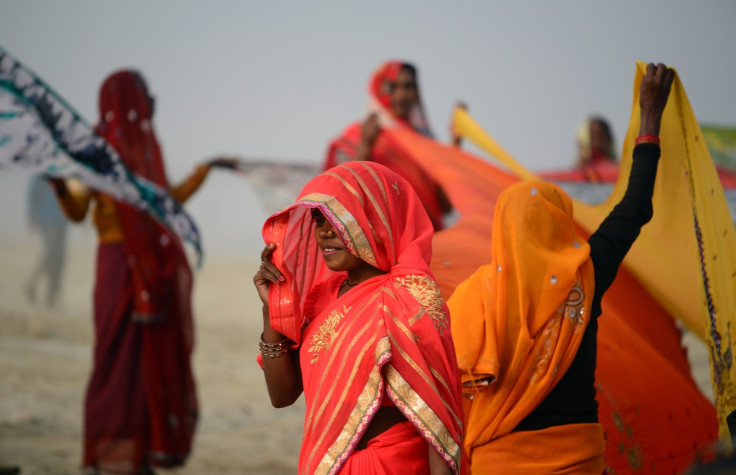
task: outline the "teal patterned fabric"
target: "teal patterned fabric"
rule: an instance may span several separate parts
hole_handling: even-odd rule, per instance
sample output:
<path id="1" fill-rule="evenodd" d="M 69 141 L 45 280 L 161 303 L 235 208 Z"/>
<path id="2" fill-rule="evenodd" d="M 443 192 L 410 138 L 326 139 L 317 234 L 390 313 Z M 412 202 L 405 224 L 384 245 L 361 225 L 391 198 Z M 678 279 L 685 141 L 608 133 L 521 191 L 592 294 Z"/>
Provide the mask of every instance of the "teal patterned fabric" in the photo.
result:
<path id="1" fill-rule="evenodd" d="M 201 252 L 199 231 L 191 218 L 167 190 L 132 172 L 128 169 L 112 146 L 63 99 L 30 70 L 0 47 L 0 170 L 19 169 L 64 178 L 75 177 L 90 188 L 131 204 L 147 212 L 178 235 L 182 240 L 191 244 L 201 257 Z"/>

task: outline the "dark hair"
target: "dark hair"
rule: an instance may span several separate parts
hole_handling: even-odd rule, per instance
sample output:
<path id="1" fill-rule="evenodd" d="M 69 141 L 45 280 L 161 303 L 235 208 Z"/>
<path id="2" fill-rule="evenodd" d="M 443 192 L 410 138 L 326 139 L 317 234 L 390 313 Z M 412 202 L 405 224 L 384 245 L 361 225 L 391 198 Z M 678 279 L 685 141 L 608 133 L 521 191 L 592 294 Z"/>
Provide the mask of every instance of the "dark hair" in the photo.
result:
<path id="1" fill-rule="evenodd" d="M 416 79 L 417 75 L 417 70 L 415 66 L 413 64 L 409 63 L 402 63 L 400 70 L 405 71 L 406 71 L 412 74 L 415 79 Z"/>
<path id="2" fill-rule="evenodd" d="M 612 133 L 611 128 L 607 120 L 600 116 L 594 116 L 590 118 L 589 123 L 598 122 L 611 142 L 613 142 L 613 137 Z"/>

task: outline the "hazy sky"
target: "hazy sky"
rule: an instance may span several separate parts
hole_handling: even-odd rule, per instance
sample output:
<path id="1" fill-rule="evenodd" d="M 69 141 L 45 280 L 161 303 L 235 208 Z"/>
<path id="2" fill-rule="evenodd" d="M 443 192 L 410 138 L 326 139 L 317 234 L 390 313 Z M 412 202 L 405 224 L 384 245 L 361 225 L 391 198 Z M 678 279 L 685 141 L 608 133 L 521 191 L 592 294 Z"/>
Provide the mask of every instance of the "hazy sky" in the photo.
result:
<path id="1" fill-rule="evenodd" d="M 582 118 L 596 112 L 609 118 L 619 147 L 629 119 L 635 60 L 660 61 L 677 68 L 699 122 L 736 126 L 736 94 L 732 88 L 736 77 L 736 1 L 545 1 L 383 2 L 176 1 L 0 0 L 0 45 L 33 70 L 92 123 L 97 120 L 96 104 L 98 87 L 109 72 L 122 67 L 140 68 L 157 99 L 156 126 L 172 180 L 179 180 L 197 161 L 220 153 L 321 163 L 328 140 L 365 112 L 367 80 L 377 65 L 389 58 L 408 59 L 419 67 L 421 92 L 432 127 L 440 139 L 447 140 L 447 125 L 453 103 L 459 99 L 468 103 L 472 114 L 514 157 L 532 169 L 565 167 L 574 160 L 574 133 Z M 227 201 L 251 200 L 238 178 L 218 176 L 212 190 L 203 188 L 190 209 L 198 221 L 208 221 L 202 210 L 227 205 L 222 190 L 231 189 Z M 0 177 L 4 208 L 11 190 Z M 264 216 L 247 212 L 256 223 Z M 231 216 L 223 211 L 223 224 Z M 206 237 L 208 225 L 200 223 Z"/>

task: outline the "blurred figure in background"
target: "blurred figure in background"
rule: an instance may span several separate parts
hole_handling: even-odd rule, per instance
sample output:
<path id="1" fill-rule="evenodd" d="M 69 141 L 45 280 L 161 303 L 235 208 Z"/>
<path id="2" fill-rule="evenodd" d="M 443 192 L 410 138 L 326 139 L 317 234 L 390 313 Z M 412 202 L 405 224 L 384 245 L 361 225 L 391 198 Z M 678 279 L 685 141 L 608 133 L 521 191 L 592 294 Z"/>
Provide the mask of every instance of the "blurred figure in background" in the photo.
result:
<path id="1" fill-rule="evenodd" d="M 443 190 L 417 163 L 422 157 L 415 157 L 389 140 L 381 131 L 381 126 L 405 127 L 425 137 L 433 138 L 422 104 L 417 77 L 417 70 L 412 64 L 398 61 L 389 61 L 380 66 L 371 79 L 369 86 L 369 114 L 365 121 L 352 124 L 336 139 L 330 143 L 324 167 L 325 170 L 350 160 L 370 160 L 381 164 L 393 170 L 409 182 L 418 194 L 436 230 L 444 229 L 443 216 L 451 211 L 452 207 Z"/>
<path id="2" fill-rule="evenodd" d="M 607 120 L 599 116 L 593 116 L 581 123 L 576 134 L 576 139 L 578 150 L 578 156 L 576 160 L 576 168 L 582 172 L 586 181 L 594 183 L 614 181 L 618 174 L 618 154 L 616 150 L 612 130 Z"/>
<path id="3" fill-rule="evenodd" d="M 52 183 L 66 214 L 74 221 L 83 221 L 90 206 L 99 239 L 94 307 L 95 338 L 94 365 L 85 400 L 83 471 L 89 473 L 150 474 L 152 466 L 175 467 L 183 464 L 189 455 L 198 415 L 198 404 L 190 361 L 194 340 L 191 304 L 192 276 L 180 239 L 170 230 L 139 209 L 101 193 L 69 186 L 63 179 L 53 179 Z M 177 186 L 169 185 L 160 148 L 153 127 L 154 101 L 140 73 L 124 69 L 111 75 L 103 82 L 99 97 L 100 119 L 97 130 L 115 149 L 132 172 L 168 190 L 182 204 L 199 188 L 213 166 L 233 167 L 232 160 L 217 159 L 198 166 L 187 180 Z"/>
<path id="4" fill-rule="evenodd" d="M 38 233 L 42 241 L 43 249 L 40 259 L 32 272 L 24 290 L 29 301 L 35 303 L 41 279 L 46 281 L 45 305 L 50 308 L 56 305 L 61 287 L 61 279 L 65 261 L 66 249 L 67 221 L 57 201 L 53 190 L 47 181 L 40 175 L 36 174 L 31 177 L 28 193 L 28 223 L 30 231 Z"/>
<path id="5" fill-rule="evenodd" d="M 593 116 L 580 124 L 576 137 L 578 149 L 578 156 L 576 162 L 578 167 L 588 164 L 604 161 L 616 163 L 618 160 L 618 155 L 616 151 L 612 130 L 608 122 L 603 118 L 599 116 Z"/>

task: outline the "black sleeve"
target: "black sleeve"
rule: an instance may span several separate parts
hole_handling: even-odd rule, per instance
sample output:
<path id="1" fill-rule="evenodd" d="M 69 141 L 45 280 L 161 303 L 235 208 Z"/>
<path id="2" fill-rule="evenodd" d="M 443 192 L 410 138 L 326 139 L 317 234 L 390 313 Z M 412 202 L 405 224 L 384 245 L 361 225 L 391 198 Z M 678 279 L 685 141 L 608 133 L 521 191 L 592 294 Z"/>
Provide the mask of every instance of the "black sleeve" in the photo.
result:
<path id="1" fill-rule="evenodd" d="M 593 315 L 600 315 L 600 302 L 603 295 L 613 282 L 620 265 L 631 246 L 640 233 L 641 227 L 651 219 L 653 213 L 652 198 L 660 151 L 659 145 L 646 143 L 635 146 L 633 153 L 633 163 L 626 192 L 624 196 L 590 238 L 591 257 L 594 265 L 595 285 Z"/>

